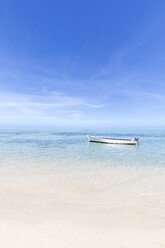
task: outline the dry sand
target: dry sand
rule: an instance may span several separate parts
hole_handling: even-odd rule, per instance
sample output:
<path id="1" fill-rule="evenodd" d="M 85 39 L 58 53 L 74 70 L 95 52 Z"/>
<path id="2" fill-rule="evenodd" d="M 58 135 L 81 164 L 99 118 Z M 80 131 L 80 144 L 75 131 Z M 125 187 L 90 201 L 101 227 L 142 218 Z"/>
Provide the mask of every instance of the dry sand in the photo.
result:
<path id="1" fill-rule="evenodd" d="M 149 194 L 138 195 L 133 192 L 119 190 L 118 188 L 106 189 L 99 189 L 78 187 L 75 183 L 63 183 L 51 181 L 22 181 L 18 182 L 3 180 L 0 184 L 0 248 L 90 248 L 105 248 L 109 247 L 116 248 L 161 248 L 165 247 L 165 214 L 164 199 L 158 194 L 154 197 Z"/>

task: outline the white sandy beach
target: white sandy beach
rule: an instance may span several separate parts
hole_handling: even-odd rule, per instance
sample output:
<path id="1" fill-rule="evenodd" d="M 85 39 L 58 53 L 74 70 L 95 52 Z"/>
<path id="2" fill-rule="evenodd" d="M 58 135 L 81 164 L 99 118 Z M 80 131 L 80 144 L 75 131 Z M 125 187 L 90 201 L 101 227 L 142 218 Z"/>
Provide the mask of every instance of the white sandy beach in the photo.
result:
<path id="1" fill-rule="evenodd" d="M 163 191 L 162 186 L 164 175 L 153 182 L 153 186 L 148 183 L 159 175 L 151 174 L 148 182 L 143 180 L 131 182 L 125 182 L 122 187 L 117 186 L 108 188 L 98 187 L 98 182 L 88 185 L 89 178 L 81 175 L 81 180 L 84 180 L 86 187 L 76 183 L 80 180 L 79 176 L 71 178 L 67 183 L 65 180 L 42 180 L 37 178 L 34 180 L 21 180 L 13 181 L 9 179 L 1 181 L 0 188 L 0 247 L 3 248 L 54 248 L 52 247 L 61 248 L 95 247 L 134 248 L 161 248 L 165 247 L 165 211 Z M 143 187 L 145 191 L 143 194 L 136 194 L 138 187 Z M 155 194 L 151 194 L 147 191 L 151 186 Z M 127 186 L 130 190 L 125 190 Z M 115 172 L 113 172 L 113 177 L 115 176 Z"/>

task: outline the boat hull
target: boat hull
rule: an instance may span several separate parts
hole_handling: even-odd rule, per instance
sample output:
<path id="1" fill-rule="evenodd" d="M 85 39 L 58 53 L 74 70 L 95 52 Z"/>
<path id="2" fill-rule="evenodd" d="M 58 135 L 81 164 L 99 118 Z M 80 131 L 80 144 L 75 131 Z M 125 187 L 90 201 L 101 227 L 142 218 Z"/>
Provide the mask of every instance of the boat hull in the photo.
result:
<path id="1" fill-rule="evenodd" d="M 116 144 L 131 145 L 136 145 L 138 144 L 138 140 L 136 139 L 124 139 L 108 138 L 101 137 L 91 136 L 87 136 L 89 141 L 92 142 L 101 143 L 112 144 Z"/>

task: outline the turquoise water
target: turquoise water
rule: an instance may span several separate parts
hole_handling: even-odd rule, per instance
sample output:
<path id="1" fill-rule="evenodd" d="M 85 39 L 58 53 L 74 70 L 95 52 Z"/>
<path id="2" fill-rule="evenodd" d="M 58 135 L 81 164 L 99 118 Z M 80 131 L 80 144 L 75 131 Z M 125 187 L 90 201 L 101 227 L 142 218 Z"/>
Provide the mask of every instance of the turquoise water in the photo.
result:
<path id="1" fill-rule="evenodd" d="M 165 189 L 164 185 L 165 179 L 165 130 L 153 129 L 137 129 L 83 130 L 30 129 L 12 129 L 14 130 L 0 129 L 0 179 L 3 183 L 14 185 L 28 183 L 37 183 L 40 188 L 51 183 L 59 183 L 59 188 L 66 186 L 69 191 L 77 189 L 80 195 L 83 192 L 95 192 L 107 190 L 107 196 L 109 191 L 113 189 L 119 191 L 134 193 L 140 195 L 157 196 L 157 202 L 165 202 Z M 89 143 L 86 134 L 101 136 L 128 138 L 140 137 L 140 146 L 115 145 L 109 144 Z"/>
<path id="2" fill-rule="evenodd" d="M 106 167 L 121 166 L 146 167 L 154 167 L 159 168 L 165 167 L 165 129 L 134 129 L 86 130 L 70 130 L 70 131 L 51 129 L 8 129 L 0 129 L 0 169 L 12 170 L 12 169 L 17 168 L 21 170 L 30 170 L 36 173 L 43 169 L 49 173 L 49 174 L 58 169 L 60 172 L 60 168 L 85 168 Z M 102 136 L 129 138 L 140 137 L 140 146 L 129 146 L 93 143 L 89 143 L 86 136 L 88 134 Z"/>

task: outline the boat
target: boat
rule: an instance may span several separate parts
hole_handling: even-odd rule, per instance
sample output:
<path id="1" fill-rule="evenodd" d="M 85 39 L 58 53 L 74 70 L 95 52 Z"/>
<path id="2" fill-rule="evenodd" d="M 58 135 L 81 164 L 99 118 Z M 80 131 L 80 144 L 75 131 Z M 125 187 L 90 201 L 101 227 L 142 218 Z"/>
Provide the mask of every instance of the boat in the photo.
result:
<path id="1" fill-rule="evenodd" d="M 139 138 L 129 139 L 114 138 L 104 137 L 91 136 L 87 136 L 89 141 L 92 142 L 102 143 L 111 144 L 116 144 L 131 145 L 137 145 L 138 143 Z"/>

